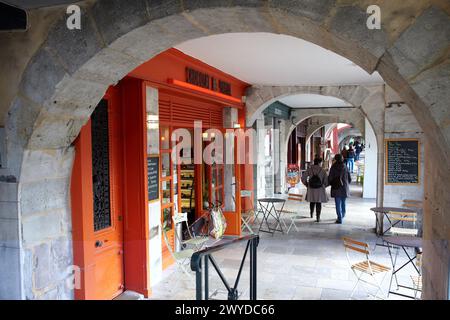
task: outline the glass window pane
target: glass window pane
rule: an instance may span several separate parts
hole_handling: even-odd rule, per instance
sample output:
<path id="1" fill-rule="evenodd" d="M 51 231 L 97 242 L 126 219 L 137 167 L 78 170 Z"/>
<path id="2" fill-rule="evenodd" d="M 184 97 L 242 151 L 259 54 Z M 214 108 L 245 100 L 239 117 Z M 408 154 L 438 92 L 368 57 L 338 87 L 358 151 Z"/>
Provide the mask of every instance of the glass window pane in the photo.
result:
<path id="1" fill-rule="evenodd" d="M 218 165 L 217 176 L 217 186 L 222 186 L 223 184 L 223 173 L 224 167 L 225 166 L 221 165 L 219 167 Z"/>
<path id="2" fill-rule="evenodd" d="M 160 133 L 160 149 L 166 149 L 164 150 L 170 149 L 170 130 L 168 126 L 161 126 Z"/>
<path id="3" fill-rule="evenodd" d="M 163 214 L 163 227 L 165 230 L 169 230 L 172 229 L 173 223 L 173 218 L 172 220 L 173 212 L 173 208 L 171 207 L 167 207 L 169 208 L 164 208 L 163 211 L 162 216 Z"/>
<path id="4" fill-rule="evenodd" d="M 223 205 L 224 204 L 223 197 L 223 190 L 224 189 L 220 188 L 218 190 L 217 188 L 216 195 L 217 201 Z"/>
<path id="5" fill-rule="evenodd" d="M 163 181 L 161 182 L 162 196 L 162 204 L 167 204 L 172 202 L 171 198 L 170 187 L 171 184 L 170 181 Z"/>
<path id="6" fill-rule="evenodd" d="M 92 115 L 91 119 L 92 125 L 92 170 L 94 220 L 94 231 L 99 231 L 107 228 L 111 226 L 110 190 L 110 173 L 109 150 L 108 104 L 107 100 L 102 100 Z"/>
<path id="7" fill-rule="evenodd" d="M 162 164 L 161 165 L 162 167 L 161 172 L 161 176 L 163 177 L 167 177 L 171 175 L 170 164 L 170 153 L 162 153 L 161 156 L 161 160 Z"/>
<path id="8" fill-rule="evenodd" d="M 213 188 L 217 186 L 217 172 L 216 165 L 213 165 L 211 168 L 211 176 L 212 180 L 211 183 Z"/>
<path id="9" fill-rule="evenodd" d="M 203 190 L 202 189 L 203 202 L 203 208 L 204 210 L 208 210 L 210 205 L 209 204 L 212 199 L 210 197 L 210 189 L 211 185 L 209 177 L 210 168 L 211 167 L 203 163 L 202 168 L 202 178 L 203 182 L 202 184 Z"/>

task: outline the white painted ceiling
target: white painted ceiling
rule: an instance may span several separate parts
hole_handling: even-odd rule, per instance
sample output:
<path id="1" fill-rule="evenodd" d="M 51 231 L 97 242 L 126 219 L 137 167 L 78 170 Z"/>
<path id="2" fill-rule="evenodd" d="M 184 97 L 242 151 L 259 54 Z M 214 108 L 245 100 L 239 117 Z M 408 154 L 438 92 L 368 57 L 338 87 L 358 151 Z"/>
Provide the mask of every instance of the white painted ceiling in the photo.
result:
<path id="1" fill-rule="evenodd" d="M 336 107 L 349 107 L 352 105 L 345 101 L 338 98 L 333 97 L 314 94 L 298 94 L 296 95 L 292 95 L 279 99 L 279 101 L 293 108 L 303 108 Z"/>
<path id="2" fill-rule="evenodd" d="M 384 81 L 377 72 L 371 75 L 347 59 L 312 43 L 290 36 L 267 33 L 227 33 L 190 40 L 175 47 L 187 54 L 250 84 L 269 85 L 339 85 L 362 84 L 380 84 Z"/>

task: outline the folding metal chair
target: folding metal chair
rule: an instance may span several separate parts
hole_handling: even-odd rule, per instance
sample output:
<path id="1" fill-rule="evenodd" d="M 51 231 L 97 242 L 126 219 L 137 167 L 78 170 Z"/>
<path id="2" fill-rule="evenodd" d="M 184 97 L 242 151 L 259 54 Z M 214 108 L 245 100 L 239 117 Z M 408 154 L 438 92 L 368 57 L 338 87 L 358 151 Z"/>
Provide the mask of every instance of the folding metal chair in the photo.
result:
<path id="1" fill-rule="evenodd" d="M 404 199 L 403 202 L 403 207 L 409 209 L 416 211 L 417 215 L 418 231 L 418 236 L 422 236 L 422 227 L 423 207 L 423 203 L 422 201 L 409 199 Z"/>
<path id="2" fill-rule="evenodd" d="M 195 251 L 202 249 L 203 245 L 209 240 L 208 236 L 193 234 L 193 231 L 191 227 L 188 223 L 187 213 L 179 213 L 173 216 L 174 225 L 177 226 L 178 224 L 185 225 L 186 229 L 187 239 L 184 239 L 183 234 L 178 234 L 176 226 L 175 229 L 175 235 L 178 241 L 181 245 L 184 248 L 188 246 L 192 246 Z"/>
<path id="3" fill-rule="evenodd" d="M 411 275 L 411 279 L 413 283 L 413 287 L 415 292 L 414 294 L 414 298 L 416 299 L 421 299 L 422 287 L 422 278 L 421 271 L 422 261 L 422 257 L 423 253 L 418 253 L 416 256 L 416 265 L 420 271 L 420 275 Z M 419 292 L 420 294 L 419 298 L 417 296 Z"/>
<path id="4" fill-rule="evenodd" d="M 281 213 L 285 216 L 290 220 L 290 222 L 289 226 L 287 226 L 283 219 L 281 219 L 286 229 L 286 233 L 288 234 L 292 227 L 298 232 L 299 230 L 295 222 L 301 219 L 305 218 L 305 217 L 299 214 L 300 205 L 303 201 L 303 194 L 289 193 L 288 196 L 287 201 L 284 206 L 285 209 L 281 210 Z"/>
<path id="5" fill-rule="evenodd" d="M 403 202 L 403 207 L 408 208 L 424 209 L 423 208 L 423 202 L 418 200 L 406 199 L 404 199 Z"/>
<path id="6" fill-rule="evenodd" d="M 195 251 L 192 249 L 185 249 L 178 252 L 175 251 L 172 247 L 168 238 L 165 228 L 162 228 L 163 232 L 163 236 L 166 246 L 169 251 L 169 252 L 175 261 L 178 268 L 190 277 L 194 276 L 187 270 L 186 266 L 189 265 L 191 258 Z"/>
<path id="7" fill-rule="evenodd" d="M 416 227 L 417 217 L 417 213 L 406 213 L 390 211 L 387 215 L 389 222 L 391 226 L 387 229 L 385 233 L 389 232 L 394 235 L 413 236 L 418 236 L 418 230 Z M 404 226 L 405 221 L 413 224 L 413 228 L 408 228 Z"/>
<path id="8" fill-rule="evenodd" d="M 364 283 L 377 288 L 376 294 L 372 295 L 365 286 L 364 288 L 369 296 L 373 296 L 376 298 L 384 299 L 384 297 L 379 297 L 378 295 L 382 290 L 381 286 L 386 276 L 392 269 L 388 267 L 370 260 L 369 244 L 357 241 L 350 238 L 344 237 L 343 240 L 344 245 L 348 262 L 353 272 L 357 279 L 357 281 L 351 292 L 350 299 L 352 298 L 360 282 Z M 350 255 L 350 251 L 354 253 L 362 254 L 366 257 L 364 260 L 354 263 L 351 262 Z M 366 276 L 373 280 L 372 283 L 362 278 L 366 277 Z M 378 275 L 383 275 L 383 276 L 380 282 L 377 278 Z"/>
<path id="9" fill-rule="evenodd" d="M 249 190 L 241 190 L 241 199 L 244 198 L 249 198 L 251 203 L 251 208 L 245 211 L 242 210 L 241 215 L 241 223 L 242 221 L 241 229 L 243 232 L 246 228 L 250 233 L 254 233 L 250 225 L 256 221 L 256 214 L 253 203 L 254 200 L 253 195 L 253 191 Z"/>

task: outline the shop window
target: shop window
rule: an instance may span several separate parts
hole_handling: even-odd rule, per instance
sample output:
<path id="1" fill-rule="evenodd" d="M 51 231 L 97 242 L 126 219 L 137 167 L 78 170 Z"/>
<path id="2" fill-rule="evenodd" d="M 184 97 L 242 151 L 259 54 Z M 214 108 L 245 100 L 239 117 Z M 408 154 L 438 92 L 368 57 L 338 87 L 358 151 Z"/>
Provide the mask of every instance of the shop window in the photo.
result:
<path id="1" fill-rule="evenodd" d="M 170 149 L 170 128 L 167 126 L 161 126 L 160 131 L 160 149 L 162 150 L 166 150 Z"/>
<path id="2" fill-rule="evenodd" d="M 172 170 L 171 172 L 171 156 L 170 151 L 162 150 L 161 151 L 161 176 L 162 178 L 167 177 L 171 177 L 173 172 Z"/>

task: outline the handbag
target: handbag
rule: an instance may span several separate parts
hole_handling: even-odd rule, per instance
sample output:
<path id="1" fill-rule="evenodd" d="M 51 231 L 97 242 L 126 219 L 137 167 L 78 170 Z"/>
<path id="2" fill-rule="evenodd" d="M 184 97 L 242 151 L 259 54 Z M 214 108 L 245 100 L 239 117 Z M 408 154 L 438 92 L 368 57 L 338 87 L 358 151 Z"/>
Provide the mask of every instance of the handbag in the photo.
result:
<path id="1" fill-rule="evenodd" d="M 222 210 L 220 206 L 216 206 L 211 209 L 210 213 L 213 226 L 212 230 L 210 231 L 210 235 L 216 239 L 220 239 L 224 234 L 227 227 L 227 223 L 224 215 Z"/>

